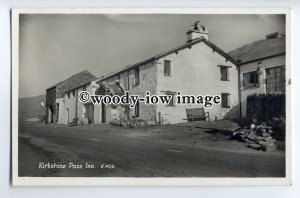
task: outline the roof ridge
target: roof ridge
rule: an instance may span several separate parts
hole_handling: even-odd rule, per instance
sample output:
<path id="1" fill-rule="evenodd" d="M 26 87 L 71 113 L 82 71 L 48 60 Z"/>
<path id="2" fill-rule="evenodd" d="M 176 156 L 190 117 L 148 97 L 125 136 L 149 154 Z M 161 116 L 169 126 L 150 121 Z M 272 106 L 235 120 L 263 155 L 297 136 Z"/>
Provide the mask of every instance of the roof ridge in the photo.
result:
<path id="1" fill-rule="evenodd" d="M 95 78 L 98 78 L 86 69 L 85 69 L 83 70 L 82 71 L 75 74 L 74 74 L 66 79 L 57 83 L 52 86 L 51 86 L 45 90 L 47 90 L 50 89 L 58 85 L 59 84 L 60 84 L 70 79 L 75 76 L 85 72 L 87 72 Z"/>
<path id="2" fill-rule="evenodd" d="M 236 64 L 235 60 L 227 53 L 205 38 L 203 37 L 199 37 L 201 38 L 197 38 L 171 49 L 164 52 L 160 53 L 156 55 L 133 64 L 128 65 L 121 68 L 114 72 L 110 72 L 110 73 L 106 75 L 96 79 L 97 80 L 104 80 L 119 73 L 138 66 L 144 63 L 146 63 L 154 59 L 158 59 L 173 53 L 177 51 L 179 51 L 187 47 L 194 45 L 203 41 L 206 45 L 212 48 L 217 51 L 220 55 L 224 57 L 233 63 Z"/>

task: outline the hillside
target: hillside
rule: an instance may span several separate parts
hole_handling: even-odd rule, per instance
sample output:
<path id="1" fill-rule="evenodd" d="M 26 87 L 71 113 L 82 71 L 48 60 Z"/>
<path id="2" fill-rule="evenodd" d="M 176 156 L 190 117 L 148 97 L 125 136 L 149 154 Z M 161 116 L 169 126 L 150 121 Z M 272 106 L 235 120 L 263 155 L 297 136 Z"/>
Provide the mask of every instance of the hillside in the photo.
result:
<path id="1" fill-rule="evenodd" d="M 38 96 L 22 98 L 19 99 L 19 120 L 30 120 L 32 121 L 37 120 L 38 117 L 45 114 L 45 109 L 41 106 L 41 102 L 43 102 L 45 105 L 45 99 L 46 101 L 45 95 L 40 95 Z"/>

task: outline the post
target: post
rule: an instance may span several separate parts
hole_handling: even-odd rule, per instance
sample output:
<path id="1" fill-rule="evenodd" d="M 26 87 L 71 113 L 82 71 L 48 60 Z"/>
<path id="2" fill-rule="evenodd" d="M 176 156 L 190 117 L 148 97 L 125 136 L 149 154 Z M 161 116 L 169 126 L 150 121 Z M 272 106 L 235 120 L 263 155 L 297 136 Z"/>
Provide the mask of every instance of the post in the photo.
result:
<path id="1" fill-rule="evenodd" d="M 77 105 L 78 101 L 78 89 L 76 89 L 75 93 L 76 91 L 75 98 L 75 121 L 74 125 L 77 126 L 78 118 L 78 108 L 77 110 L 78 104 Z"/>
<path id="2" fill-rule="evenodd" d="M 240 64 L 237 65 L 238 73 L 238 97 L 239 105 L 239 109 L 240 119 L 242 116 L 242 111 L 241 96 L 241 84 L 240 77 L 241 79 L 240 74 Z"/>

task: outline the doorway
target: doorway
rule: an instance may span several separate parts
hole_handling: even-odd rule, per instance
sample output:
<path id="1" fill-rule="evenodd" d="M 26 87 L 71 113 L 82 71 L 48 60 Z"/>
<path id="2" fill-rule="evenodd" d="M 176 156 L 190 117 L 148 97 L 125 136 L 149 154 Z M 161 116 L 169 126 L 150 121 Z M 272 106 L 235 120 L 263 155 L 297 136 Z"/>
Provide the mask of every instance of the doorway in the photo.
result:
<path id="1" fill-rule="evenodd" d="M 67 108 L 66 111 L 66 121 L 68 125 L 69 123 L 69 108 Z"/>
<path id="2" fill-rule="evenodd" d="M 48 122 L 49 124 L 53 123 L 53 106 L 49 106 L 48 109 Z"/>
<path id="3" fill-rule="evenodd" d="M 90 103 L 88 104 L 84 104 L 85 113 L 84 114 L 84 119 L 87 119 L 89 124 L 92 123 L 94 123 L 94 105 Z"/>
<path id="4" fill-rule="evenodd" d="M 102 101 L 102 109 L 101 107 L 102 111 L 101 118 L 102 119 L 102 123 L 106 123 L 106 106 Z"/>

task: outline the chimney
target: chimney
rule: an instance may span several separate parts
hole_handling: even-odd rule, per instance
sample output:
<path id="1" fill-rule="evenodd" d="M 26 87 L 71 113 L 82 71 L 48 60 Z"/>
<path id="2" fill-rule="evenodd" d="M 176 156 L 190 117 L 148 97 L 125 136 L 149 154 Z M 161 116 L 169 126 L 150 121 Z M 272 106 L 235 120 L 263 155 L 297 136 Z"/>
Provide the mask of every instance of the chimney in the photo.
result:
<path id="1" fill-rule="evenodd" d="M 186 34 L 187 34 L 187 42 L 190 42 L 195 39 L 202 37 L 206 39 L 208 39 L 208 31 L 204 25 L 203 27 L 200 23 L 200 21 L 196 21 L 194 24 L 194 25 L 191 26 Z"/>

